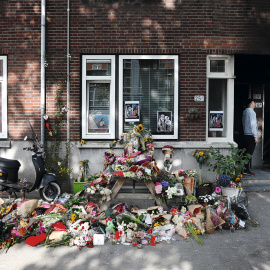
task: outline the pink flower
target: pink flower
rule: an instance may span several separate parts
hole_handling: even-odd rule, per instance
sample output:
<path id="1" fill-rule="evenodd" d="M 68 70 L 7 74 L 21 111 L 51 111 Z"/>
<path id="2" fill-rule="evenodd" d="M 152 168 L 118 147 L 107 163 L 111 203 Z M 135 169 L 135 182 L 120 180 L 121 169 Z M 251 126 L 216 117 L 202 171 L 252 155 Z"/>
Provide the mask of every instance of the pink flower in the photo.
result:
<path id="1" fill-rule="evenodd" d="M 216 187 L 215 191 L 216 193 L 220 193 L 221 191 L 220 187 Z"/>
<path id="2" fill-rule="evenodd" d="M 162 192 L 162 184 L 160 182 L 156 182 L 155 184 L 155 188 L 156 194 L 161 194 Z"/>

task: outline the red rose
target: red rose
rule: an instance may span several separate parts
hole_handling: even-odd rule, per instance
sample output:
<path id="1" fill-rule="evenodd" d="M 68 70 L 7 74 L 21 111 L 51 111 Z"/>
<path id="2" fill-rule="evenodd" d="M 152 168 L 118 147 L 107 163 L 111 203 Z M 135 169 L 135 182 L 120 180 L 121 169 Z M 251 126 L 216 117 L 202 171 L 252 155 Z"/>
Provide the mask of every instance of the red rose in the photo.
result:
<path id="1" fill-rule="evenodd" d="M 94 186 L 94 185 L 93 181 L 91 184 L 90 182 L 90 186 Z"/>

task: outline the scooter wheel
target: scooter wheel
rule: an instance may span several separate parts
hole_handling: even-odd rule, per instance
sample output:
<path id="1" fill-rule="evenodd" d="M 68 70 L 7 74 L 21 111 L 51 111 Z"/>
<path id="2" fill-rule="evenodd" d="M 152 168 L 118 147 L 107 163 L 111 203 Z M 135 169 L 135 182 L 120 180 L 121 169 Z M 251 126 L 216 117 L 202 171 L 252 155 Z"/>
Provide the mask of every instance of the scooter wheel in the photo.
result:
<path id="1" fill-rule="evenodd" d="M 50 202 L 52 202 L 55 198 L 61 194 L 61 189 L 59 185 L 55 182 L 51 182 L 43 188 L 39 190 L 40 196 L 43 200 Z"/>

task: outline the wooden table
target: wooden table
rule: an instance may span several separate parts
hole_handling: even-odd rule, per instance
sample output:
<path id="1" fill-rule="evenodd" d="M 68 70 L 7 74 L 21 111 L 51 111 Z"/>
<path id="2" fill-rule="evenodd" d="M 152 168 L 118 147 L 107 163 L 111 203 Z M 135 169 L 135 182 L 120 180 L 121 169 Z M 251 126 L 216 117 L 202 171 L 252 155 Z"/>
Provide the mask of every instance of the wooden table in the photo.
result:
<path id="1" fill-rule="evenodd" d="M 112 191 L 111 195 L 111 199 L 153 199 L 155 200 L 157 205 L 162 206 L 164 210 L 168 210 L 168 208 L 166 204 L 162 202 L 161 198 L 155 196 L 155 186 L 153 182 L 154 181 L 146 180 L 142 180 L 141 183 L 145 183 L 146 187 L 147 187 L 151 194 L 152 195 L 141 193 L 135 193 L 135 190 L 133 189 L 132 193 L 119 193 L 120 190 L 124 183 L 138 181 L 131 178 L 118 177 L 114 177 L 112 181 L 116 180 L 111 190 Z M 103 203 L 103 207 L 108 208 L 110 202 L 105 202 Z"/>

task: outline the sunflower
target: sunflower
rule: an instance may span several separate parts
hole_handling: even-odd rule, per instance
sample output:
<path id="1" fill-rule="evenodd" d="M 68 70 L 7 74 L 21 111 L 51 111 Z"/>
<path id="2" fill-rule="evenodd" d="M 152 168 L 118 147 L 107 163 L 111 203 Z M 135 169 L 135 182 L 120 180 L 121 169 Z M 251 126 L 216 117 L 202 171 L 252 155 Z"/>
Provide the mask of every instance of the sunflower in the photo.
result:
<path id="1" fill-rule="evenodd" d="M 81 140 L 81 145 L 85 144 L 85 141 L 83 140 Z"/>
<path id="2" fill-rule="evenodd" d="M 235 179 L 236 182 L 239 182 L 240 180 L 239 176 L 238 178 Z"/>
<path id="3" fill-rule="evenodd" d="M 141 124 L 139 125 L 138 126 L 139 129 L 142 133 L 143 129 L 143 125 Z"/>
<path id="4" fill-rule="evenodd" d="M 203 152 L 199 152 L 199 156 L 203 156 L 205 154 Z"/>

